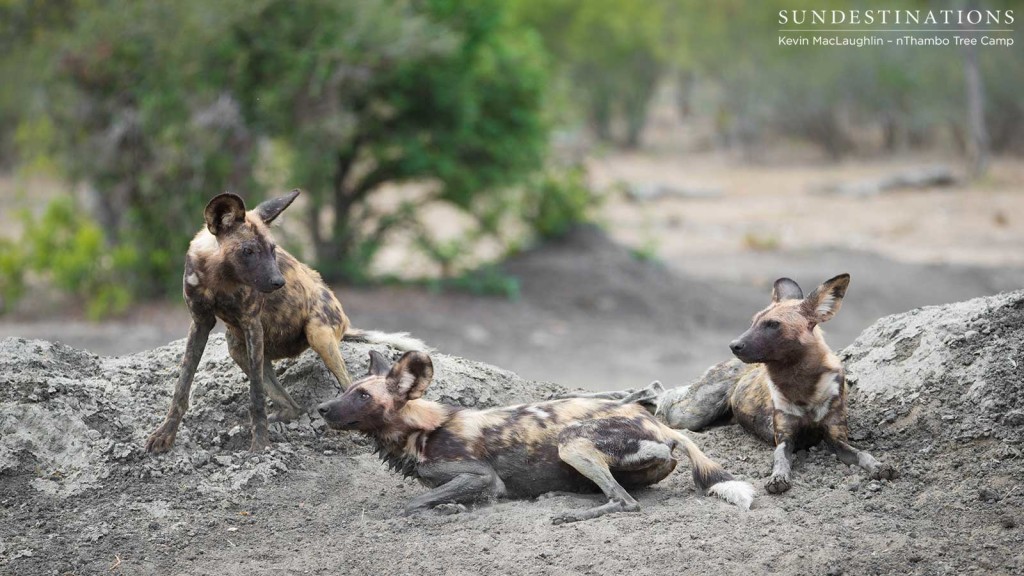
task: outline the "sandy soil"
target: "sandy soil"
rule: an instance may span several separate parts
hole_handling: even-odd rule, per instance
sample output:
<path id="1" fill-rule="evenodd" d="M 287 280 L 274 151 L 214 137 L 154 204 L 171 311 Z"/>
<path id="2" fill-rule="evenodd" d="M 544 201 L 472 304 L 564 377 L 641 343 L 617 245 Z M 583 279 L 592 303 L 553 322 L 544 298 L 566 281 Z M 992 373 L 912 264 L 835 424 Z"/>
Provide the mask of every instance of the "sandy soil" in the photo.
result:
<path id="1" fill-rule="evenodd" d="M 887 160 L 852 160 L 840 163 L 785 163 L 770 166 L 745 164 L 722 154 L 620 154 L 592 158 L 587 162 L 593 184 L 603 190 L 638 187 L 717 192 L 712 198 L 665 198 L 652 202 L 631 203 L 623 194 L 610 194 L 603 215 L 615 238 L 633 246 L 653 245 L 659 258 L 685 268 L 691 258 L 716 258 L 719 262 L 761 248 L 784 251 L 841 248 L 871 252 L 900 262 L 981 264 L 996 266 L 1024 264 L 1024 195 L 1024 162 L 1009 157 L 995 162 L 984 180 L 952 187 L 892 191 L 869 197 L 848 197 L 818 193 L 822 185 L 862 182 L 931 166 L 947 166 L 956 174 L 959 161 L 932 157 L 897 157 Z"/>
<path id="2" fill-rule="evenodd" d="M 820 450 L 798 454 L 794 489 L 780 497 L 760 493 L 749 513 L 696 493 L 684 472 L 636 495 L 642 510 L 559 527 L 549 523 L 553 514 L 599 503 L 597 496 L 557 494 L 530 501 L 487 502 L 458 515 L 399 516 L 406 501 L 424 489 L 387 471 L 357 436 L 325 432 L 320 420 L 305 418 L 275 432 L 275 450 L 256 456 L 245 452 L 245 387 L 219 336 L 214 338 L 198 374 L 192 408 L 173 452 L 155 458 L 141 453 L 142 441 L 166 407 L 182 342 L 130 357 L 104 358 L 46 342 L 0 339 L 0 572 L 20 575 L 99 574 L 247 575 L 252 574 L 693 574 L 1019 574 L 1024 568 L 1024 494 L 1020 445 L 1024 410 L 1020 373 L 1024 360 L 1024 291 L 887 318 L 871 327 L 843 355 L 851 375 L 851 441 L 901 470 L 896 481 L 872 482 Z M 445 355 L 436 355 L 436 379 L 427 396 L 469 406 L 487 406 L 559 394 L 561 387 L 527 382 L 508 372 Z M 729 424 L 692 437 L 731 472 L 758 485 L 770 470 L 770 449 Z M 309 353 L 277 367 L 282 381 L 306 407 L 335 392 L 323 365 Z M 367 345 L 344 345 L 343 351 L 354 372 L 365 370 Z"/>

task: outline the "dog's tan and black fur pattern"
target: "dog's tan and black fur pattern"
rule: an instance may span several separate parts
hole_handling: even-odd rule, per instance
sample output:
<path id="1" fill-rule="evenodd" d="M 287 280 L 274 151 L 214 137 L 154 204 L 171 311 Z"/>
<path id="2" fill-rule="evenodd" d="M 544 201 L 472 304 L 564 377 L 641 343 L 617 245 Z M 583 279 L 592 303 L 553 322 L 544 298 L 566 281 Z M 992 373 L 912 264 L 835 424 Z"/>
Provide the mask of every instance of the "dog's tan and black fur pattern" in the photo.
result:
<path id="1" fill-rule="evenodd" d="M 590 396 L 610 398 L 632 396 L 663 415 L 671 427 L 698 431 L 731 412 L 737 422 L 750 432 L 775 446 L 773 470 L 765 485 L 767 492 L 780 493 L 791 489 L 791 461 L 795 451 L 825 442 L 845 464 L 861 466 L 873 479 L 894 478 L 894 467 L 880 463 L 869 454 L 850 445 L 848 439 L 845 374 L 840 360 L 826 343 L 819 324 L 832 318 L 839 311 L 851 277 L 844 274 L 824 282 L 805 298 L 797 283 L 785 277 L 775 281 L 770 305 L 754 316 L 751 327 L 729 345 L 737 358 L 712 367 L 696 383 L 680 389 L 664 390 L 658 385 L 645 390 L 605 393 Z"/>
<path id="2" fill-rule="evenodd" d="M 639 505 L 626 489 L 654 484 L 668 476 L 677 464 L 672 452 L 680 447 L 691 462 L 695 484 L 701 489 L 747 509 L 754 495 L 750 484 L 734 480 L 722 467 L 708 458 L 689 438 L 659 422 L 638 404 L 607 400 L 567 399 L 483 410 L 465 409 L 422 399 L 422 395 L 434 376 L 430 356 L 420 352 L 408 352 L 394 365 L 377 352 L 371 352 L 369 373 L 340 397 L 319 407 L 320 414 L 332 428 L 359 431 L 376 440 L 379 456 L 394 469 L 417 479 L 432 490 L 413 499 L 406 508 L 407 513 L 494 497 L 531 497 L 551 491 L 585 492 L 600 488 L 609 499 L 605 505 L 556 517 L 554 523 L 579 521 L 611 512 L 637 510 Z"/>
<path id="3" fill-rule="evenodd" d="M 271 420 L 286 421 L 299 415 L 301 410 L 277 380 L 271 365 L 272 360 L 296 356 L 310 346 L 318 353 L 344 390 L 351 381 L 337 343 L 349 332 L 349 322 L 340 303 L 318 274 L 275 244 L 268 226 L 300 193 L 296 190 L 285 196 L 266 201 L 248 212 L 240 196 L 228 193 L 212 198 L 205 211 L 206 227 L 195 236 L 186 255 L 184 275 L 184 295 L 192 320 L 181 370 L 170 409 L 164 421 L 149 437 L 145 448 L 151 452 L 163 452 L 173 445 L 178 427 L 188 406 L 190 388 L 210 332 L 219 318 L 228 327 L 226 336 L 231 356 L 249 377 L 251 402 L 252 450 L 260 450 L 269 443 L 264 391 L 268 392 L 277 409 Z"/>

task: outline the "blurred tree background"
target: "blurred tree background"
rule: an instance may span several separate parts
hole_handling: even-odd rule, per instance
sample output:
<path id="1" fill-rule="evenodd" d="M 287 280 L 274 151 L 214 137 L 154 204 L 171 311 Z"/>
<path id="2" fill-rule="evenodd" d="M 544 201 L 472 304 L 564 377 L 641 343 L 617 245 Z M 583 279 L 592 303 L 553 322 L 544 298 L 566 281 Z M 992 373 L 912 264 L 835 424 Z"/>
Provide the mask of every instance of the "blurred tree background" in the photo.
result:
<path id="1" fill-rule="evenodd" d="M 713 127 L 715 145 L 753 159 L 780 141 L 808 143 L 829 159 L 921 149 L 949 150 L 971 159 L 980 153 L 1024 154 L 1024 61 L 1017 50 L 914 49 L 892 45 L 867 48 L 776 47 L 779 9 L 878 8 L 863 0 L 814 2 L 718 0 L 362 0 L 358 2 L 261 0 L 152 0 L 0 0 L 0 166 L 9 173 L 52 173 L 79 190 L 74 203 L 62 198 L 43 212 L 20 214 L 22 239 L 0 240 L 0 308 L 15 301 L 31 278 L 43 279 L 85 300 L 93 317 L 125 307 L 130 300 L 178 293 L 182 257 L 207 199 L 223 189 L 239 191 L 252 201 L 294 186 L 305 189 L 302 220 L 307 235 L 296 246 L 330 280 L 370 282 L 374 259 L 395 233 L 409 234 L 447 276 L 462 273 L 459 254 L 483 237 L 496 238 L 511 250 L 532 240 L 556 237 L 589 216 L 596 201 L 578 164 L 560 161 L 548 146 L 553 130 L 580 134 L 608 147 L 640 148 L 658 90 L 672 88 L 681 117 L 701 119 Z M 459 239 L 438 239 L 421 216 L 424 205 L 444 204 L 468 216 L 474 225 Z M 388 203 L 377 199 L 390 184 L 420 184 L 418 191 Z M 894 1 L 887 8 L 948 8 L 964 4 L 943 0 Z M 977 0 L 979 9 L 1013 9 L 1010 0 Z M 526 233 L 508 234 L 509 221 Z"/>

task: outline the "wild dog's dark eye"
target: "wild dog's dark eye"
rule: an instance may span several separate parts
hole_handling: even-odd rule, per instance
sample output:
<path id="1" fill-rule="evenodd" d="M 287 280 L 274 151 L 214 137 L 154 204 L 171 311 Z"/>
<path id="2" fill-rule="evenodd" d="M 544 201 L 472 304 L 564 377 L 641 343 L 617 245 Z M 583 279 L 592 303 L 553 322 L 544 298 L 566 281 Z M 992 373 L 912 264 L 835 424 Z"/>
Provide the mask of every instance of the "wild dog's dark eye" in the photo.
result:
<path id="1" fill-rule="evenodd" d="M 360 399 L 365 400 L 369 400 L 371 397 L 371 395 L 365 391 L 360 391 L 359 394 Z"/>
<path id="2" fill-rule="evenodd" d="M 771 330 L 777 329 L 780 327 L 780 323 L 776 320 L 768 320 L 763 323 L 764 327 L 768 329 L 773 329 Z"/>
<path id="3" fill-rule="evenodd" d="M 253 248 L 249 247 L 245 247 L 243 251 L 245 255 L 250 256 L 254 254 Z"/>

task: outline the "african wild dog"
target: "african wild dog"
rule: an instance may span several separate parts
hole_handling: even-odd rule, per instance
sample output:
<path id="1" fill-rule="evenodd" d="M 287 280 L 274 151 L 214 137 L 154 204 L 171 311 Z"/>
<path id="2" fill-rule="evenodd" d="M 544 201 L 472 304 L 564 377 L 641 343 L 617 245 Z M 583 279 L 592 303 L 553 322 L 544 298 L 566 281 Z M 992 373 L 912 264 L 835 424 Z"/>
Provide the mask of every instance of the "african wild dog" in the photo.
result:
<path id="1" fill-rule="evenodd" d="M 633 397 L 664 417 L 671 427 L 698 431 L 729 413 L 746 429 L 762 439 L 775 445 L 773 471 L 765 486 L 769 493 L 782 493 L 790 488 L 790 470 L 794 451 L 819 444 L 823 439 L 843 463 L 860 466 L 874 479 L 892 479 L 895 475 L 894 467 L 880 463 L 867 453 L 848 444 L 845 374 L 841 362 L 825 342 L 819 324 L 832 318 L 840 308 L 850 280 L 849 274 L 843 274 L 826 281 L 805 298 L 797 283 L 785 277 L 774 282 L 771 304 L 754 317 L 751 327 L 729 345 L 737 358 L 714 366 L 692 385 L 668 390 L 661 389 L 658 383 L 645 390 L 591 395 L 609 398 Z"/>
<path id="2" fill-rule="evenodd" d="M 191 241 L 186 257 L 184 275 L 184 294 L 192 321 L 173 401 L 165 420 L 148 438 L 145 449 L 150 452 L 164 452 L 173 445 L 179 425 L 188 407 L 190 387 L 210 333 L 219 317 L 227 327 L 226 338 L 231 356 L 249 377 L 250 387 L 252 437 L 251 450 L 260 450 L 269 444 L 267 415 L 265 409 L 264 384 L 277 409 L 272 421 L 287 421 L 299 415 L 302 410 L 277 380 L 271 364 L 272 360 L 295 356 L 312 346 L 344 389 L 352 383 L 337 343 L 342 339 L 392 343 L 401 348 L 423 348 L 422 343 L 403 334 L 392 335 L 352 329 L 340 303 L 318 274 L 275 244 L 268 227 L 298 196 L 300 190 L 293 190 L 289 195 L 266 201 L 247 213 L 242 197 L 230 193 L 220 194 L 210 201 L 205 210 L 206 226 Z"/>
<path id="3" fill-rule="evenodd" d="M 657 421 L 641 405 L 607 400 L 567 399 L 483 410 L 465 409 L 421 399 L 433 376 L 432 360 L 423 352 L 407 352 L 394 366 L 376 351 L 370 353 L 369 373 L 336 399 L 319 405 L 319 412 L 332 429 L 358 430 L 376 441 L 380 458 L 407 476 L 413 476 L 432 490 L 409 501 L 406 514 L 498 496 L 529 497 L 552 491 L 591 491 L 598 487 L 610 499 L 605 505 L 553 517 L 554 524 L 594 518 L 612 512 L 638 510 L 639 504 L 625 489 L 655 484 L 669 475 L 675 467 L 674 449 L 681 448 L 692 464 L 694 481 L 699 489 L 744 508 L 750 508 L 754 491 L 750 484 L 733 479 L 722 467 L 708 458 L 689 438 Z"/>

